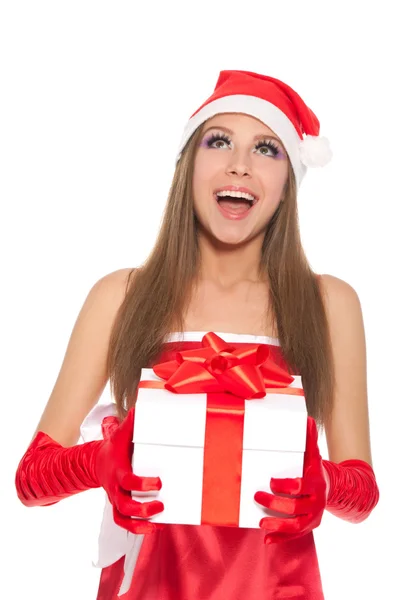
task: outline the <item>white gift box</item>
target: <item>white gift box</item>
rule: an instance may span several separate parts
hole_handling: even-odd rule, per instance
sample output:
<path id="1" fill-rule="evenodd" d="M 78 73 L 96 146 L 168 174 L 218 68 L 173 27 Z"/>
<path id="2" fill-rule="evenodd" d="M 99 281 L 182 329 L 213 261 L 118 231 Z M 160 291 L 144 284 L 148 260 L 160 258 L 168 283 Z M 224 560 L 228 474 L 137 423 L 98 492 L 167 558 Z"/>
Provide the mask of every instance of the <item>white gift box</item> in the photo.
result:
<path id="1" fill-rule="evenodd" d="M 207 411 L 207 393 L 184 394 L 146 387 L 139 387 L 135 412 L 133 466 L 134 474 L 141 476 L 159 476 L 163 487 L 155 496 L 164 503 L 164 511 L 151 518 L 153 522 L 202 525 L 202 511 L 207 493 L 204 484 L 204 472 L 206 421 L 210 417 Z M 237 500 L 239 511 L 237 522 L 228 524 L 250 528 L 258 528 L 260 519 L 273 514 L 255 502 L 254 493 L 259 490 L 271 492 L 269 485 L 270 478 L 302 477 L 307 425 L 307 412 L 304 394 L 281 393 L 290 388 L 302 389 L 301 376 L 294 376 L 293 382 L 279 393 L 268 391 L 264 398 L 244 400 L 244 418 L 242 444 L 241 472 Z M 164 381 L 157 377 L 152 369 L 142 369 L 141 381 Z M 219 457 L 218 448 L 214 445 L 212 458 L 217 464 Z M 207 524 L 222 525 L 226 523 L 207 521 Z"/>

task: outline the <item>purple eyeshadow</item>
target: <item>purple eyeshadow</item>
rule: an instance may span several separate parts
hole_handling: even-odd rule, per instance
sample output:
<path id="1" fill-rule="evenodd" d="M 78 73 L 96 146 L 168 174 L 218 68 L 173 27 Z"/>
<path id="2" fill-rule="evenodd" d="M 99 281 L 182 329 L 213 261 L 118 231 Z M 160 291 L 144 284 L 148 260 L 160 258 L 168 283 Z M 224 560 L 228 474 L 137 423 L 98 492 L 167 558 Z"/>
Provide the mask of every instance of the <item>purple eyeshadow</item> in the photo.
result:
<path id="1" fill-rule="evenodd" d="M 200 145 L 202 147 L 208 147 L 208 144 L 211 139 L 212 139 L 212 135 L 210 135 L 203 139 L 203 140 Z"/>
<path id="2" fill-rule="evenodd" d="M 285 153 L 281 150 L 279 149 L 278 153 L 275 157 L 275 159 L 279 160 L 286 159 L 287 157 Z"/>

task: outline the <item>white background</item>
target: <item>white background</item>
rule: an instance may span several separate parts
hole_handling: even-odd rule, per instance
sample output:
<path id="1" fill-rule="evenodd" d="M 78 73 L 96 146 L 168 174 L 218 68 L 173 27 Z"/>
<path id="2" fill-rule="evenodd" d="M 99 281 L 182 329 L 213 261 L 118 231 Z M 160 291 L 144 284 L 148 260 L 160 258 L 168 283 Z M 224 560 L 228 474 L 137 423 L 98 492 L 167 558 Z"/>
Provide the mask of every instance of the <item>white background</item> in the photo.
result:
<path id="1" fill-rule="evenodd" d="M 220 69 L 246 69 L 280 78 L 299 92 L 321 120 L 321 133 L 330 139 L 335 159 L 325 169 L 309 170 L 299 196 L 302 239 L 311 265 L 317 272 L 334 274 L 353 285 L 361 300 L 367 337 L 370 420 L 374 466 L 381 493 L 380 503 L 367 521 L 355 526 L 326 514 L 315 534 L 326 600 L 394 597 L 399 569 L 389 545 L 398 537 L 398 434 L 399 428 L 398 353 L 399 159 L 399 44 L 395 2 L 291 2 L 285 1 L 141 2 L 5 0 L 0 8 L 1 281 L 1 519 L 2 579 L 9 600 L 39 597 L 44 600 L 95 599 L 99 574 L 90 564 L 103 504 L 102 490 L 93 490 L 52 507 L 27 509 L 17 501 L 13 482 L 16 466 L 29 442 L 56 379 L 76 316 L 89 290 L 98 278 L 116 269 L 139 265 L 153 246 L 173 172 L 175 154 L 186 119 L 212 92 Z M 320 451 L 327 457 L 323 438 Z"/>

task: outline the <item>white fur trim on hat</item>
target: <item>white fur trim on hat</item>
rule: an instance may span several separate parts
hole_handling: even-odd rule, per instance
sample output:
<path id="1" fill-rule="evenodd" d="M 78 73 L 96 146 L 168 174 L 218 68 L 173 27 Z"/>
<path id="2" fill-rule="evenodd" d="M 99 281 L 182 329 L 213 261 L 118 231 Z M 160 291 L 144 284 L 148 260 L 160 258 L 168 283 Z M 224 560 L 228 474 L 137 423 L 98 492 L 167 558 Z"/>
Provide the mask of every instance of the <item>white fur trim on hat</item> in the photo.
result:
<path id="1" fill-rule="evenodd" d="M 178 152 L 177 161 L 179 160 L 180 156 L 190 137 L 199 126 L 207 120 L 217 114 L 234 112 L 247 114 L 257 118 L 268 126 L 281 140 L 290 159 L 295 175 L 297 186 L 299 186 L 306 172 L 306 166 L 301 162 L 299 141 L 301 140 L 294 126 L 286 114 L 273 104 L 263 99 L 254 96 L 240 95 L 230 95 L 218 99 L 207 104 L 189 120 L 184 130 Z"/>

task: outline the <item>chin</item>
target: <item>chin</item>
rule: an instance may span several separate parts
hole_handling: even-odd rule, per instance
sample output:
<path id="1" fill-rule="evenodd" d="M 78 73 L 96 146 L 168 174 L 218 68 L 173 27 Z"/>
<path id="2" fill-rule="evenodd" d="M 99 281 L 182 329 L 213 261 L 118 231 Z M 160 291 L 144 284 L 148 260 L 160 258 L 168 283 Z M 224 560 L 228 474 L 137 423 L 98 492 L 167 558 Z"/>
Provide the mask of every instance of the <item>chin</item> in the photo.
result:
<path id="1" fill-rule="evenodd" d="M 236 228 L 230 223 L 225 227 L 216 223 L 212 224 L 208 222 L 206 227 L 196 216 L 198 229 L 199 233 L 209 240 L 213 245 L 221 247 L 235 246 L 239 246 L 249 242 L 257 235 L 253 230 L 244 231 L 240 226 Z"/>
<path id="2" fill-rule="evenodd" d="M 239 246 L 246 243 L 250 241 L 251 237 L 248 235 L 241 235 L 232 231 L 228 232 L 211 232 L 209 235 L 216 245 L 225 246 Z"/>

